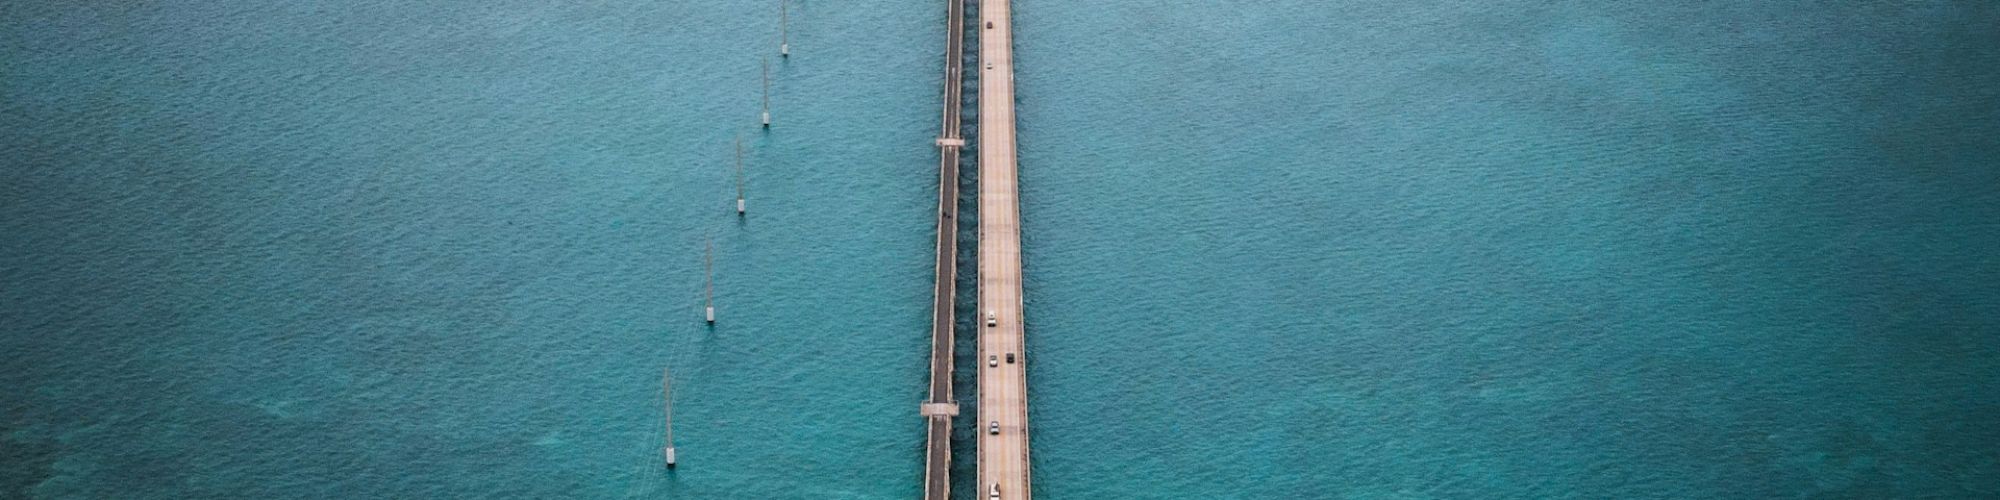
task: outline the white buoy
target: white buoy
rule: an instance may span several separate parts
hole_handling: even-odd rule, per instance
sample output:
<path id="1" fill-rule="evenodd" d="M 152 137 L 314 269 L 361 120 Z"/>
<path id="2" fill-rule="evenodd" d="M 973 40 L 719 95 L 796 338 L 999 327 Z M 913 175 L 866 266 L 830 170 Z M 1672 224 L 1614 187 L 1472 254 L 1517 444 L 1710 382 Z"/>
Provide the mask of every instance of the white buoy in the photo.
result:
<path id="1" fill-rule="evenodd" d="M 771 121 L 769 108 L 770 108 L 769 90 L 770 85 L 768 55 L 762 59 L 762 83 L 763 87 L 762 94 L 762 126 L 769 129 Z"/>
<path id="2" fill-rule="evenodd" d="M 715 312 L 713 304 L 713 269 L 712 260 L 713 246 L 711 240 L 707 246 L 707 253 L 705 256 L 705 318 L 707 323 L 713 324 L 715 321 Z"/>
<path id="3" fill-rule="evenodd" d="M 676 451 L 673 444 L 670 379 L 670 372 L 663 368 L 663 409 L 665 425 L 665 439 L 664 454 L 666 467 L 671 469 L 675 467 L 677 463 Z"/>
<path id="4" fill-rule="evenodd" d="M 746 194 L 743 152 L 740 135 L 736 139 L 736 177 L 738 190 L 737 209 L 739 215 L 745 214 L 745 204 Z"/>

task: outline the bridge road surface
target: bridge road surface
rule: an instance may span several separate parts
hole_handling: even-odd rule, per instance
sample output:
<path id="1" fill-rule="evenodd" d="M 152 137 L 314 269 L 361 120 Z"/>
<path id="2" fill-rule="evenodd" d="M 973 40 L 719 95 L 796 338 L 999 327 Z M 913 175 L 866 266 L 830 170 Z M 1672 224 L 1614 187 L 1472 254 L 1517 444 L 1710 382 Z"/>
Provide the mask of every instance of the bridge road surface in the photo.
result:
<path id="1" fill-rule="evenodd" d="M 952 417 L 957 414 L 956 402 L 952 394 L 954 343 L 954 324 L 958 183 L 959 157 L 963 142 L 960 132 L 962 104 L 962 80 L 964 25 L 963 0 L 947 0 L 947 38 L 941 134 L 937 142 L 940 152 L 940 188 L 932 342 L 931 381 L 927 398 L 921 412 L 927 422 L 924 499 L 929 500 L 948 500 L 950 493 L 949 475 L 951 452 Z"/>
<path id="2" fill-rule="evenodd" d="M 979 95 L 979 315 L 979 384 L 977 466 L 978 471 L 977 498 L 984 500 L 993 486 L 998 485 L 1004 500 L 1030 499 L 1028 414 L 1025 369 L 1029 360 L 1023 351 L 1022 271 L 1018 193 L 1013 69 L 1011 63 L 1011 21 L 1009 0 L 980 0 Z M 987 356 L 997 356 L 1002 360 L 997 367 L 986 366 Z M 987 327 L 987 313 L 993 314 L 996 326 Z M 988 431 L 995 422 L 999 429 L 997 435 Z M 1004 361 L 1010 353 L 1016 357 L 1012 364 Z"/>

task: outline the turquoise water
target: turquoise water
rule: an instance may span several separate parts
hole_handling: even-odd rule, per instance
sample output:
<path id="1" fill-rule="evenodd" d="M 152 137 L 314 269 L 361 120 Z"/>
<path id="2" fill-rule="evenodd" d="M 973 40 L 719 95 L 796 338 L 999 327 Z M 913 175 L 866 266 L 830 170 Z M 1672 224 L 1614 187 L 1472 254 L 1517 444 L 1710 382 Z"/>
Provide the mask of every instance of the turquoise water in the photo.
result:
<path id="1" fill-rule="evenodd" d="M 1967 498 L 2000 496 L 2000 211 L 2000 4 L 1989 2 L 1262 2 L 1196 10 L 1170 1 L 1022 3 L 1017 12 L 1024 223 L 1036 492 L 1047 498 L 1517 498 Z"/>
<path id="2" fill-rule="evenodd" d="M 1036 489 L 1042 498 L 2000 497 L 2000 225 L 2000 6 L 1987 2 L 1783 2 L 1699 6 L 1652 2 L 1025 2 L 1015 5 Z M 756 129 L 758 57 L 775 53 L 775 2 L 0 2 L 0 385 L 0 498 L 328 497 L 913 498 L 919 490 L 935 183 L 941 3 L 904 1 L 792 2 L 791 60 L 773 63 L 773 130 Z M 678 471 L 661 470 L 660 369 L 674 368 Z M 741 135 L 749 158 L 749 218 L 731 215 L 731 141 Z M 716 245 L 718 326 L 701 325 L 702 246 Z"/>
<path id="3" fill-rule="evenodd" d="M 915 412 L 925 384 L 936 173 L 936 14 L 897 1 L 795 4 L 792 60 L 775 66 L 773 132 L 757 131 L 759 55 L 776 52 L 776 3 L 555 4 L 540 2 L 225 2 L 130 5 L 106 1 L 5 7 L 4 242 L 0 352 L 4 352 L 5 497 L 106 498 L 791 497 L 809 488 L 831 498 L 916 497 L 923 432 Z M 661 368 L 674 366 L 680 470 L 661 472 Z M 703 236 L 715 238 L 719 325 L 701 325 Z M 732 136 L 746 138 L 750 217 L 738 222 L 733 211 Z"/>

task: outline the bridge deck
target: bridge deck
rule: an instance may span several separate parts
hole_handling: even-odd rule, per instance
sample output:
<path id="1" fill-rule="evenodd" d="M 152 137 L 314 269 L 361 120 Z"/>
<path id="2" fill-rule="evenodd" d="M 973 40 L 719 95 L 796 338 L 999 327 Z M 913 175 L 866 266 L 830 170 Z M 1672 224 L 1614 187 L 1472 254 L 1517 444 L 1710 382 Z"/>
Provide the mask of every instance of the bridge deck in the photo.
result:
<path id="1" fill-rule="evenodd" d="M 940 205 L 937 224 L 938 228 L 932 342 L 931 381 L 923 413 L 927 423 L 925 486 L 925 498 L 929 500 L 947 500 L 950 494 L 951 418 L 958 413 L 952 393 L 953 365 L 955 283 L 956 279 L 958 171 L 960 151 L 964 143 L 960 130 L 962 102 L 962 73 L 964 26 L 963 0 L 947 0 L 947 39 L 941 134 L 936 143 L 940 150 Z"/>
<path id="2" fill-rule="evenodd" d="M 1023 349 L 1023 312 L 1013 70 L 1011 56 L 1011 21 L 1009 0 L 980 0 L 979 151 L 979 265 L 980 357 L 1015 355 L 1015 361 L 990 368 L 981 363 L 979 381 L 978 489 L 982 498 L 997 483 L 1005 500 L 1030 498 L 1028 413 L 1025 368 L 1028 360 Z M 985 314 L 994 314 L 995 326 L 987 327 Z M 996 422 L 1000 432 L 992 434 L 987 429 Z"/>

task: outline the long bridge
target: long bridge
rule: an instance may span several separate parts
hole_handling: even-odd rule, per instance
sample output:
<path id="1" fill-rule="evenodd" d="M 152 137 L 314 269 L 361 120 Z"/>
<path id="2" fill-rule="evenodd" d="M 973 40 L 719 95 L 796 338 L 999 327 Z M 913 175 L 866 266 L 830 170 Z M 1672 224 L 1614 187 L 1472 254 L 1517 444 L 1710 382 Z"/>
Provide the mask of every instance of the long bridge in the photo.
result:
<path id="1" fill-rule="evenodd" d="M 979 348 L 984 357 L 998 356 L 1006 361 L 983 369 L 979 379 L 978 490 L 982 498 L 996 487 L 1007 500 L 1030 498 L 1029 441 L 1026 368 L 1028 360 L 1023 349 L 1023 299 L 1014 85 L 1013 81 L 1010 0 L 980 0 L 979 155 L 979 306 L 982 316 Z"/>
<path id="2" fill-rule="evenodd" d="M 979 149 L 979 286 L 979 387 L 976 497 L 986 499 L 996 491 L 1007 500 L 1030 498 L 1028 414 L 1024 346 L 1022 277 L 1010 10 L 1009 0 L 976 0 L 980 2 Z M 940 196 L 930 391 L 921 411 L 927 420 L 925 499 L 948 500 L 950 493 L 951 418 L 959 413 L 952 388 L 958 158 L 965 141 L 960 134 L 964 25 L 964 0 L 947 0 L 947 41 L 942 134 L 936 142 L 940 150 Z"/>
<path id="3" fill-rule="evenodd" d="M 957 233 L 957 213 L 959 155 L 965 143 L 961 135 L 962 79 L 964 26 L 963 0 L 947 0 L 947 39 L 941 134 L 937 141 L 940 152 L 940 189 L 932 340 L 931 381 L 926 401 L 920 409 L 927 421 L 926 462 L 924 498 L 928 500 L 948 500 L 950 493 L 949 475 L 951 452 L 952 417 L 959 412 L 952 392 Z"/>

